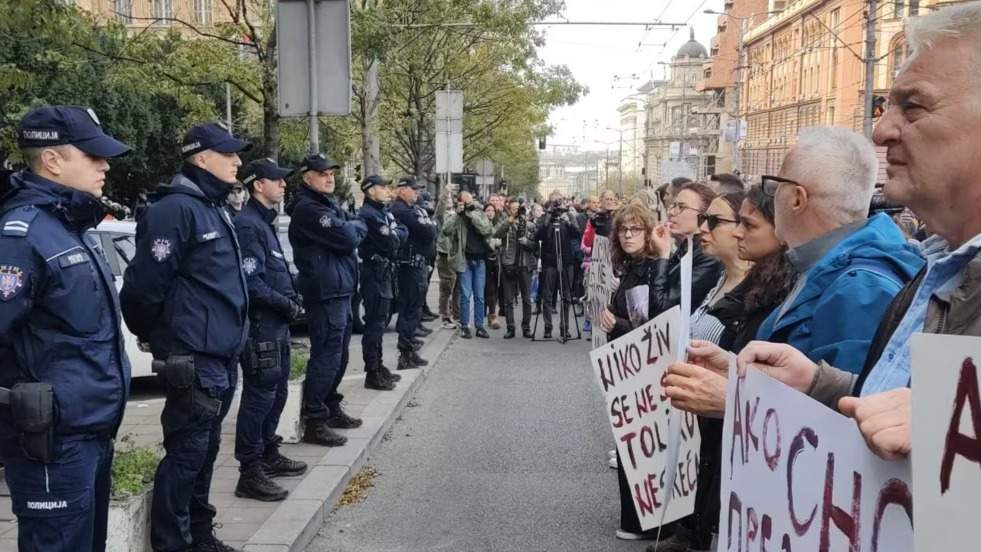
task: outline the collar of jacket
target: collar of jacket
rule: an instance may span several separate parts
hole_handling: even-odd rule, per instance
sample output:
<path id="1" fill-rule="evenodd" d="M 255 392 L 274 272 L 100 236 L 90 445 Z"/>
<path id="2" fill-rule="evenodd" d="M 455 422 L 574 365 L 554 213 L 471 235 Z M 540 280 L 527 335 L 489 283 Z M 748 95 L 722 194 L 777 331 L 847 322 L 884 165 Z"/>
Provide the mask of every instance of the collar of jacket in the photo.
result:
<path id="1" fill-rule="evenodd" d="M 67 187 L 40 176 L 28 170 L 24 170 L 11 176 L 10 182 L 14 189 L 13 194 L 4 204 L 4 210 L 26 205 L 32 205 L 46 209 L 77 231 L 82 231 L 95 227 L 104 217 L 106 212 L 100 201 L 91 194 Z"/>
<path id="2" fill-rule="evenodd" d="M 379 202 L 371 199 L 365 196 L 364 200 L 364 204 L 369 205 L 381 211 L 385 211 L 386 205 L 384 202 Z"/>
<path id="3" fill-rule="evenodd" d="M 836 228 L 786 252 L 787 259 L 800 274 L 805 274 L 814 266 L 831 250 L 848 236 L 866 224 L 867 219 L 863 219 Z"/>
<path id="4" fill-rule="evenodd" d="M 253 210 L 259 215 L 260 219 L 271 225 L 272 225 L 278 215 L 278 210 L 275 208 L 267 208 L 254 197 L 251 197 L 247 203 L 243 210 L 251 208 Z"/>
<path id="5" fill-rule="evenodd" d="M 231 191 L 232 186 L 229 184 L 220 180 L 211 173 L 207 171 L 189 163 L 185 163 L 181 170 L 181 174 L 197 186 L 199 192 L 206 198 L 217 205 L 222 205 L 226 204 L 227 198 Z"/>
<path id="6" fill-rule="evenodd" d="M 337 208 L 337 204 L 333 195 L 318 192 L 312 189 L 304 183 L 300 185 L 298 193 L 305 195 L 332 208 L 332 209 Z"/>

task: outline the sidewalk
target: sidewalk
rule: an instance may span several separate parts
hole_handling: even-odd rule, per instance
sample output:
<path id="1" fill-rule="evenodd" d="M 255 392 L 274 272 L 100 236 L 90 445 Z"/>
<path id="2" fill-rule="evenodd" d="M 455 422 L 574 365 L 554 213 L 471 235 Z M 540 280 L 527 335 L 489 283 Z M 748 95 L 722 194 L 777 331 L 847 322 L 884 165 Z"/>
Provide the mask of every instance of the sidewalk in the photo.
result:
<path id="1" fill-rule="evenodd" d="M 340 389 L 345 398 L 344 407 L 353 416 L 363 418 L 364 426 L 353 430 L 338 430 L 350 439 L 344 447 L 330 448 L 307 444 L 283 445 L 282 452 L 288 457 L 307 462 L 311 467 L 303 477 L 276 479 L 291 492 L 285 501 L 268 503 L 236 498 L 234 490 L 239 474 L 237 462 L 233 456 L 238 395 L 223 425 L 222 445 L 216 462 L 210 500 L 218 510 L 218 536 L 231 546 L 250 552 L 282 552 L 303 550 L 314 536 L 352 476 L 358 472 L 371 452 L 397 417 L 398 413 L 425 378 L 427 370 L 432 368 L 453 337 L 455 331 L 439 329 L 439 320 L 427 325 L 437 330 L 427 338 L 420 354 L 431 362 L 425 369 L 399 372 L 403 377 L 393 392 L 370 391 L 363 387 L 363 361 L 361 357 L 360 335 L 353 335 L 348 370 Z M 159 420 L 163 404 L 163 398 L 132 400 L 127 405 L 119 437 L 128 436 L 136 446 L 151 446 L 163 442 Z M 16 521 L 13 515 L 6 485 L 0 482 L 0 552 L 16 552 Z M 397 361 L 396 334 L 390 331 L 385 334 L 385 364 L 394 370 Z M 429 304 L 435 308 L 438 298 L 438 280 L 434 280 L 429 290 Z"/>

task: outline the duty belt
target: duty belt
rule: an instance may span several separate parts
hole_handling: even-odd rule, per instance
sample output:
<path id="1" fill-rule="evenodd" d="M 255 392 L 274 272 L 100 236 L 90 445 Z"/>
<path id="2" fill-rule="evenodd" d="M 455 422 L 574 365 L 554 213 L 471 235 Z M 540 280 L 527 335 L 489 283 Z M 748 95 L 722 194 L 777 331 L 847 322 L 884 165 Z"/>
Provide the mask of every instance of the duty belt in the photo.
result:
<path id="1" fill-rule="evenodd" d="M 387 271 L 393 267 L 393 261 L 380 255 L 376 253 L 371 255 L 371 257 L 367 259 L 367 262 L 372 263 L 381 268 L 382 273 L 383 272 Z"/>
<path id="2" fill-rule="evenodd" d="M 420 268 L 425 266 L 428 264 L 425 256 L 417 254 L 406 260 L 400 260 L 398 264 L 401 266 L 416 268 Z"/>

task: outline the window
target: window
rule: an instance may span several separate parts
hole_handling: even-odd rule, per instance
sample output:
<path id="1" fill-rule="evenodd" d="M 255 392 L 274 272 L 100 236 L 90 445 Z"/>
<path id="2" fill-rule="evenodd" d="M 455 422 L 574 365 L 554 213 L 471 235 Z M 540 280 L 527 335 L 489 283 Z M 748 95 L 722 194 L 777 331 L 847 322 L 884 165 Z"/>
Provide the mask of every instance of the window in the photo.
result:
<path id="1" fill-rule="evenodd" d="M 203 25 L 210 25 L 212 21 L 212 0 L 194 0 L 193 5 L 193 14 L 196 22 Z"/>
<path id="2" fill-rule="evenodd" d="M 174 17 L 173 8 L 173 0 L 152 0 L 152 14 L 154 18 L 157 18 L 156 24 L 161 25 L 169 25 L 172 23 L 168 20 Z"/>
<path id="3" fill-rule="evenodd" d="M 902 18 L 905 5 L 905 0 L 895 0 L 893 4 L 894 4 L 894 18 Z"/>
<path id="4" fill-rule="evenodd" d="M 892 54 L 892 78 L 895 79 L 906 60 L 908 56 L 908 48 L 904 41 L 900 40 L 894 46 Z"/>
<path id="5" fill-rule="evenodd" d="M 919 0 L 910 0 L 909 6 L 909 10 L 908 15 L 912 17 L 918 15 L 919 7 Z"/>
<path id="6" fill-rule="evenodd" d="M 132 0 L 113 0 L 112 4 L 112 8 L 115 17 L 120 23 L 127 24 L 132 23 Z"/>

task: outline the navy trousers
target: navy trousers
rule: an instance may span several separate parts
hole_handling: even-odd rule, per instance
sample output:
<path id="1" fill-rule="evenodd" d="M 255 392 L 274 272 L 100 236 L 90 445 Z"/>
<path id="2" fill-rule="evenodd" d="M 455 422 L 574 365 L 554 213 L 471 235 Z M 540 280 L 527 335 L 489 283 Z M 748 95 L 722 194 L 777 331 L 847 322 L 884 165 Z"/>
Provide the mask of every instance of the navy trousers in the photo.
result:
<path id="1" fill-rule="evenodd" d="M 376 370 L 382 364 L 383 354 L 383 335 L 388 319 L 392 298 L 391 279 L 390 272 L 385 270 L 377 271 L 370 271 L 366 270 L 361 273 L 361 284 L 362 296 L 365 310 L 364 325 L 364 331 L 362 335 L 362 350 L 366 373 Z"/>
<path id="2" fill-rule="evenodd" d="M 353 318 L 352 313 L 350 296 L 316 302 L 309 301 L 306 307 L 311 345 L 311 352 L 304 383 L 302 417 L 309 420 L 324 419 L 330 416 L 330 410 L 339 406 L 343 396 L 336 392 L 347 368 Z"/>
<path id="3" fill-rule="evenodd" d="M 212 371 L 222 368 L 227 372 L 230 386 L 226 389 L 211 387 L 203 388 L 199 379 L 184 395 L 168 386 L 167 397 L 161 419 L 163 429 L 165 454 L 156 471 L 151 511 L 151 544 L 154 550 L 161 551 L 181 550 L 194 542 L 211 534 L 217 511 L 208 501 L 214 465 L 221 441 L 221 425 L 231 405 L 237 381 L 237 359 L 223 359 L 195 353 L 194 358 L 196 372 L 205 367 Z"/>
<path id="4" fill-rule="evenodd" d="M 288 324 L 282 321 L 264 318 L 254 321 L 251 327 L 249 344 L 240 358 L 243 378 L 243 389 L 236 424 L 235 458 L 240 462 L 240 471 L 244 472 L 265 456 L 277 452 L 281 439 L 275 433 L 287 397 L 290 368 L 290 337 Z M 257 351 L 256 343 L 274 346 L 273 351 Z"/>
<path id="5" fill-rule="evenodd" d="M 19 552 L 101 552 L 106 550 L 106 542 L 111 468 L 113 452 L 111 440 L 107 437 L 100 438 L 74 436 L 57 440 L 55 448 L 55 460 L 47 465 L 25 458 L 15 443 L 4 443 L 2 458 L 5 468 L 5 478 L 10 491 L 13 513 L 17 516 L 18 548 Z"/>
<path id="6" fill-rule="evenodd" d="M 400 351 L 411 351 L 413 347 L 412 341 L 421 322 L 422 308 L 428 284 L 427 279 L 427 267 L 415 267 L 404 265 L 398 269 L 399 302 L 398 318 L 396 328 L 398 332 L 398 346 Z"/>

